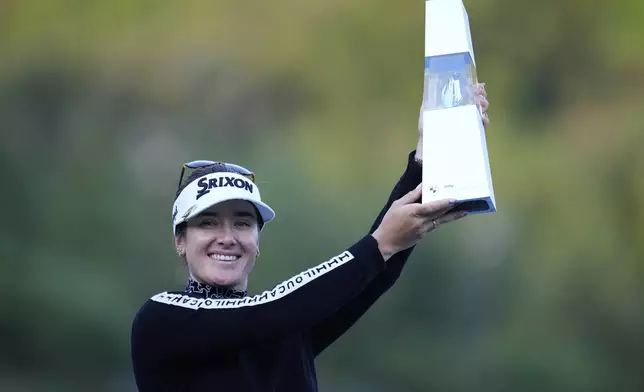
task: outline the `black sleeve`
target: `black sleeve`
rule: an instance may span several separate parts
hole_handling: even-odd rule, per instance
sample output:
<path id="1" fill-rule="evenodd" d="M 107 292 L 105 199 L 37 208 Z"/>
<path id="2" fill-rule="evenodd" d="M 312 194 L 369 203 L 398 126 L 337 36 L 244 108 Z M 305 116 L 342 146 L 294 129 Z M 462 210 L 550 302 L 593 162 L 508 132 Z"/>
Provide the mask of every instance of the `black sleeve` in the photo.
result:
<path id="1" fill-rule="evenodd" d="M 412 247 L 396 254 L 387 261 L 385 269 L 372 281 L 368 284 L 365 290 L 331 316 L 311 329 L 309 336 L 313 350 L 316 356 L 320 353 L 350 328 L 395 282 L 401 274 L 402 270 L 414 247 Z M 415 160 L 415 150 L 408 157 L 407 168 L 393 189 L 387 202 L 370 229 L 370 234 L 375 231 L 393 202 L 417 187 L 422 179 L 422 167 Z"/>
<path id="2" fill-rule="evenodd" d="M 261 294 L 240 299 L 213 299 L 197 298 L 180 293 L 164 293 L 153 296 L 139 311 L 132 325 L 132 354 L 134 362 L 143 361 L 147 364 L 179 360 L 186 357 L 197 358 L 210 355 L 218 350 L 228 350 L 286 336 L 290 334 L 304 332 L 328 317 L 363 290 L 366 286 L 384 267 L 384 261 L 378 249 L 377 242 L 371 235 L 367 235 L 338 256 L 305 271 Z"/>

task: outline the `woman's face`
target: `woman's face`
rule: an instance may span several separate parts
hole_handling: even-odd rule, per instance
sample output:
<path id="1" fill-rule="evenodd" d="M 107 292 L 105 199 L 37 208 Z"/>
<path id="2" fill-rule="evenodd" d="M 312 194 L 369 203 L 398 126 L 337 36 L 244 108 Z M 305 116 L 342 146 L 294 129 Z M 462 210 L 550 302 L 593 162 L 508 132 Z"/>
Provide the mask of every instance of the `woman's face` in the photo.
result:
<path id="1" fill-rule="evenodd" d="M 185 257 L 191 276 L 199 282 L 239 290 L 246 290 L 248 276 L 253 267 L 257 254 L 259 238 L 258 220 L 254 207 L 248 202 L 240 200 L 230 200 L 216 205 L 206 210 L 188 222 L 185 234 L 176 238 L 176 247 L 185 251 Z"/>

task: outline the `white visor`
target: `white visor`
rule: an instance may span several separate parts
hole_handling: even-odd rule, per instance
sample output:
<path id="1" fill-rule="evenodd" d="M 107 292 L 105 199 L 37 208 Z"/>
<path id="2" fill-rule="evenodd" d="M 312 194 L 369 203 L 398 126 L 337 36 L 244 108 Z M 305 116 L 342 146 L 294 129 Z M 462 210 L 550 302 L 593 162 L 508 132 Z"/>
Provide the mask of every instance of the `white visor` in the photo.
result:
<path id="1" fill-rule="evenodd" d="M 173 234 L 176 234 L 176 226 L 187 221 L 216 204 L 229 200 L 245 200 L 253 203 L 259 212 L 265 224 L 275 218 L 275 212 L 266 204 L 261 201 L 260 193 L 257 185 L 247 178 L 237 173 L 229 172 L 218 172 L 209 174 L 194 180 L 183 189 L 173 205 L 172 219 L 173 223 Z"/>

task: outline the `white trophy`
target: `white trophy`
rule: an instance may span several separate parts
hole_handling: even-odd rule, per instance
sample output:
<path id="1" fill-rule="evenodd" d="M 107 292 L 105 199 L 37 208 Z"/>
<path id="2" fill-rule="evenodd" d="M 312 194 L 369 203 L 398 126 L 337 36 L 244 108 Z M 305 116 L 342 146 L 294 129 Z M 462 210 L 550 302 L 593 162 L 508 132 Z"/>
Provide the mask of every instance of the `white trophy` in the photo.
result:
<path id="1" fill-rule="evenodd" d="M 452 197 L 460 202 L 455 209 L 476 213 L 495 212 L 496 207 L 481 109 L 476 103 L 473 87 L 478 83 L 468 15 L 461 0 L 426 0 L 425 5 L 425 71 L 422 115 L 423 125 L 423 182 L 422 203 Z"/>

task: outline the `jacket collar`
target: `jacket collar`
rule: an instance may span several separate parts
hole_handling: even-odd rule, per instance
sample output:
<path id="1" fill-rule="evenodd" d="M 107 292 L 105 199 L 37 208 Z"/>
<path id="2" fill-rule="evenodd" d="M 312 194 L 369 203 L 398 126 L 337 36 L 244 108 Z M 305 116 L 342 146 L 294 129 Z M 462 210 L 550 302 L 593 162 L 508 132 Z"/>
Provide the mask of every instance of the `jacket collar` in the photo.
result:
<path id="1" fill-rule="evenodd" d="M 247 295 L 247 291 L 243 291 L 235 290 L 224 287 L 214 286 L 199 282 L 191 278 L 189 278 L 186 284 L 185 291 L 189 293 L 196 294 L 201 297 L 214 299 L 229 298 L 242 298 Z"/>

